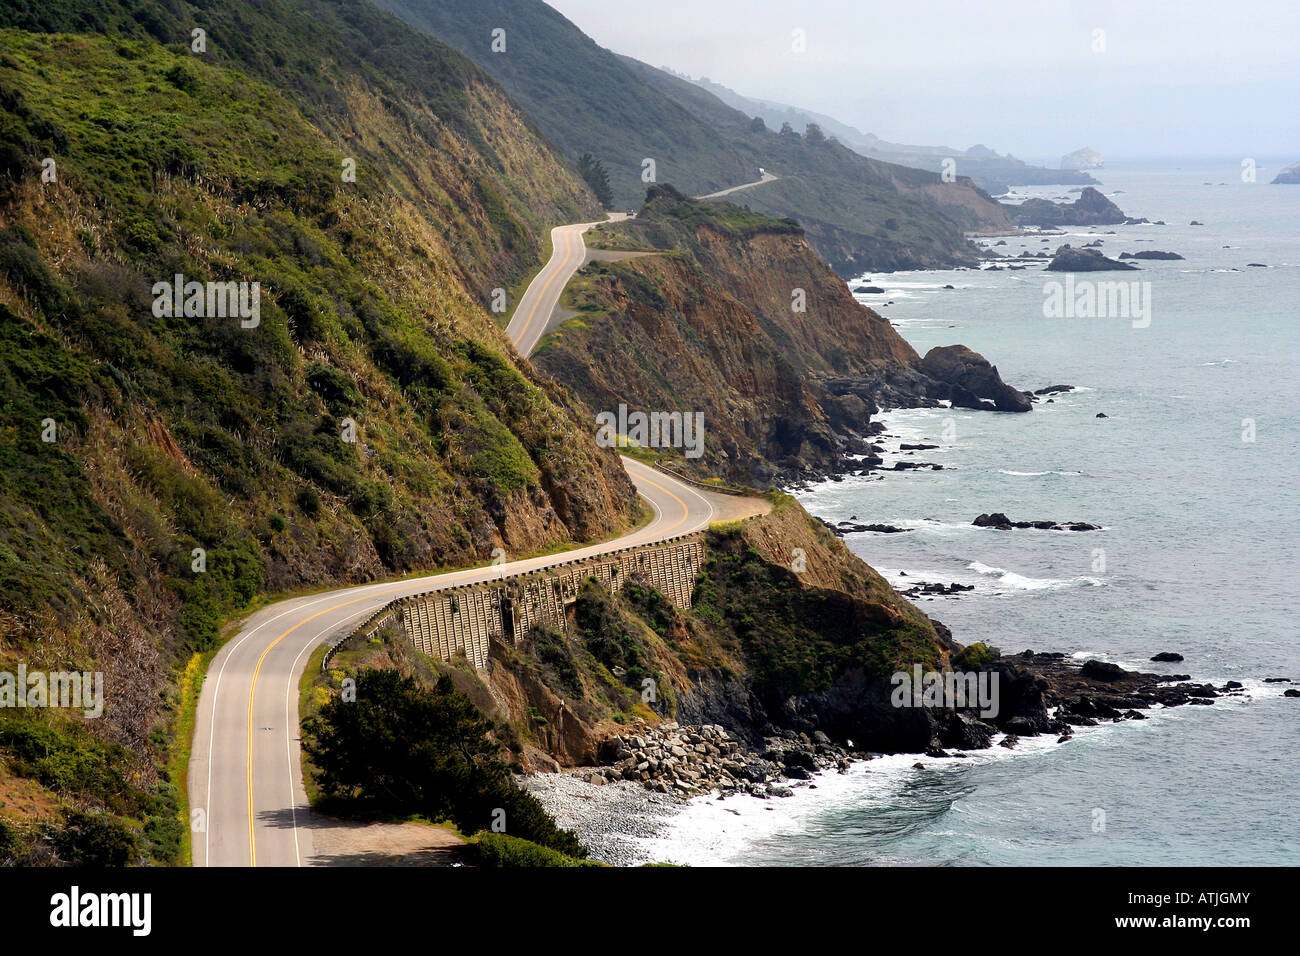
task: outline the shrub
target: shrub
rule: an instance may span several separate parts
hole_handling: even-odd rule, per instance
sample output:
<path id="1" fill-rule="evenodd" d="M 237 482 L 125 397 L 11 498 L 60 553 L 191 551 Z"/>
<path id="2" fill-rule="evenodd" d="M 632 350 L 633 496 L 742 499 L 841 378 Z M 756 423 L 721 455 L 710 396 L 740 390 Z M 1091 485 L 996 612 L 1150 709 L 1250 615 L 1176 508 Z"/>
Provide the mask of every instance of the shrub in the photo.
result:
<path id="1" fill-rule="evenodd" d="M 102 867 L 122 867 L 132 862 L 137 852 L 135 835 L 122 823 L 105 814 L 96 814 L 73 810 L 65 813 L 63 829 L 52 834 L 52 842 L 60 857 L 72 865 Z"/>
<path id="2" fill-rule="evenodd" d="M 466 858 L 475 865 L 488 868 L 601 866 L 597 862 L 578 859 L 527 840 L 501 833 L 479 832 L 469 843 L 466 850 Z"/>
<path id="3" fill-rule="evenodd" d="M 297 504 L 304 514 L 310 517 L 317 515 L 320 509 L 320 498 L 317 492 L 309 486 L 303 486 L 298 491 L 296 496 Z"/>
<path id="4" fill-rule="evenodd" d="M 392 671 L 368 669 L 358 672 L 355 703 L 333 698 L 303 725 L 303 746 L 315 765 L 322 795 L 343 806 L 374 812 L 452 820 L 462 832 L 476 833 L 504 813 L 510 833 L 574 857 L 585 857 L 586 851 L 571 832 L 559 828 L 533 796 L 513 785 L 498 743 L 490 735 L 498 728 L 480 715 L 469 698 L 455 689 L 450 677 L 443 675 L 430 690 Z"/>
<path id="5" fill-rule="evenodd" d="M 966 670 L 978 670 L 1000 656 L 999 648 L 989 646 L 982 642 L 976 642 L 961 649 L 952 659 L 954 668 Z"/>

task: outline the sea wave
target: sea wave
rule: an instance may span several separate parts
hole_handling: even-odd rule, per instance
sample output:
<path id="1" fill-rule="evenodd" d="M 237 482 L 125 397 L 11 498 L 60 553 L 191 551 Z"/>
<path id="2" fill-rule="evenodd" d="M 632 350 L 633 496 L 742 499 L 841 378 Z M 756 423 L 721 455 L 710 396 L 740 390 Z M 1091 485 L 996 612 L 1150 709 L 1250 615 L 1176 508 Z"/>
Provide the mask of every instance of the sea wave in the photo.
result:
<path id="1" fill-rule="evenodd" d="M 999 473 L 1011 476 L 1034 477 L 1051 475 L 1072 477 L 1077 476 L 1082 476 L 1085 474 L 1079 471 L 1061 470 L 1037 471 L 1022 471 L 1007 469 L 998 469 Z"/>
<path id="2" fill-rule="evenodd" d="M 1075 749 L 1115 734 L 1149 729 L 1152 720 L 1074 728 L 1074 739 L 1066 745 L 1053 734 L 1021 738 L 1014 749 L 997 746 L 1007 735 L 995 733 L 988 749 L 962 752 L 965 759 L 933 759 L 917 753 L 888 754 L 853 763 L 845 772 L 827 770 L 816 773 L 810 782 L 786 781 L 792 796 L 765 799 L 748 795 L 694 797 L 675 813 L 655 820 L 655 834 L 632 838 L 640 862 L 655 860 L 695 866 L 743 865 L 783 844 L 795 846 L 834 834 L 827 822 L 853 814 L 888 813 L 903 808 L 915 814 L 918 800 L 917 779 L 939 778 L 934 785 L 943 793 L 957 797 L 969 772 L 982 765 L 1041 758 L 1067 745 Z M 1149 717 L 1181 716 L 1176 709 L 1152 708 L 1146 712 Z M 889 851 L 884 843 L 875 848 L 881 859 L 888 859 Z"/>
<path id="3" fill-rule="evenodd" d="M 1034 578 L 1001 568 L 990 566 L 978 561 L 973 561 L 966 567 L 980 575 L 997 578 L 998 586 L 1018 590 L 1042 590 L 1084 586 L 1105 586 L 1105 582 L 1098 578 L 1087 576 L 1080 576 L 1066 579 Z"/>

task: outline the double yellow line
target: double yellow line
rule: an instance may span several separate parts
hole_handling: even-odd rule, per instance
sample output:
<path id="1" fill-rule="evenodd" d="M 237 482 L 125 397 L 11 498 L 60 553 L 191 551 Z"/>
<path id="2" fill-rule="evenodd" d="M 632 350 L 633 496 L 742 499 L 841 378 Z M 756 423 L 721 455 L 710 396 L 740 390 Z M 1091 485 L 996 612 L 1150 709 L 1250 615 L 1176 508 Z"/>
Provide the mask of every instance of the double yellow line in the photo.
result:
<path id="1" fill-rule="evenodd" d="M 250 845 L 250 866 L 257 867 L 254 797 L 253 751 L 254 747 L 254 705 L 256 688 L 260 672 L 269 653 L 288 636 L 306 624 L 333 611 L 414 586 L 428 586 L 407 584 L 335 604 L 305 618 L 287 629 L 265 648 L 259 657 L 251 681 L 247 717 L 247 790 L 248 830 Z M 682 516 L 664 531 L 655 533 L 665 535 L 688 520 L 689 510 L 684 501 L 667 488 L 652 480 L 642 476 L 641 480 L 673 499 L 682 509 Z M 285 734 L 291 730 L 286 726 Z"/>
<path id="2" fill-rule="evenodd" d="M 541 303 L 544 299 L 547 291 L 556 278 L 563 273 L 570 259 L 572 251 L 572 246 L 568 239 L 568 233 L 561 230 L 561 235 L 565 237 L 564 251 L 560 265 L 544 283 L 537 297 L 530 310 L 524 326 L 520 331 L 519 337 L 516 346 L 525 341 L 527 333 Z M 557 227 L 563 230 L 567 227 Z"/>
<path id="3" fill-rule="evenodd" d="M 376 597 L 402 590 L 410 585 L 400 586 L 333 605 L 305 618 L 286 630 L 264 649 L 258 660 L 251 680 L 247 719 L 247 783 L 248 829 L 250 845 L 250 866 L 257 866 L 253 786 L 254 709 L 255 693 L 260 672 L 269 653 L 288 636 L 302 626 L 330 612 Z M 558 276 L 564 273 L 574 249 L 566 232 L 560 232 L 565 240 L 561 264 L 544 283 L 530 310 L 516 345 L 523 341 L 549 288 Z M 687 520 L 690 511 L 684 501 L 667 488 L 642 475 L 641 480 L 674 500 L 681 508 L 682 516 L 669 527 L 655 534 L 665 536 Z"/>
<path id="4" fill-rule="evenodd" d="M 258 660 L 251 680 L 247 718 L 247 748 L 248 752 L 247 773 L 248 824 L 250 844 L 250 865 L 256 867 L 256 845 L 254 819 L 253 776 L 254 712 L 255 692 L 259 675 L 268 654 L 286 637 L 304 625 L 324 615 L 341 608 L 400 590 L 399 586 L 387 590 L 346 601 L 324 609 L 300 621 L 286 630 L 264 649 Z M 286 734 L 290 731 L 286 726 Z"/>

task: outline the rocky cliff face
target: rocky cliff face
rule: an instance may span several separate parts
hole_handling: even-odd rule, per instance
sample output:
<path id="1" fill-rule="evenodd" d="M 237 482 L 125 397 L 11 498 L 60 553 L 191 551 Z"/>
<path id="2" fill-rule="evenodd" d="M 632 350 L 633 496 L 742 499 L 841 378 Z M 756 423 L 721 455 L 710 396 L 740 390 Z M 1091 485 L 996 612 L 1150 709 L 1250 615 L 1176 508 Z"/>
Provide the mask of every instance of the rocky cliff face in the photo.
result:
<path id="1" fill-rule="evenodd" d="M 636 219 L 595 230 L 592 244 L 660 253 L 614 263 L 591 262 L 571 288 L 570 305 L 579 315 L 545 339 L 532 359 L 540 368 L 575 390 L 592 409 L 702 410 L 707 438 L 700 467 L 736 480 L 765 482 L 778 477 L 806 477 L 841 469 L 846 453 L 865 452 L 870 417 L 882 405 L 923 405 L 951 399 L 953 386 L 964 384 L 962 398 L 979 377 L 977 397 L 990 399 L 1001 410 L 1024 410 L 988 363 L 972 353 L 962 362 L 925 362 L 882 316 L 856 302 L 846 285 L 809 247 L 798 224 L 762 216 L 728 203 L 704 203 L 687 199 L 669 186 L 654 187 Z M 983 403 L 971 398 L 964 407 L 983 408 Z"/>
<path id="2" fill-rule="evenodd" d="M 1025 412 L 1032 410 L 1032 400 L 1030 394 L 1012 388 L 1002 381 L 996 369 L 981 355 L 963 346 L 933 347 L 918 366 L 937 383 L 931 395 L 947 398 L 953 407 L 983 409 L 991 401 L 994 411 Z M 942 387 L 945 383 L 948 387 L 947 396 L 942 395 Z"/>
<path id="3" fill-rule="evenodd" d="M 441 664 L 486 714 L 510 727 L 509 743 L 530 770 L 594 764 L 601 758 L 601 740 L 637 721 L 721 725 L 738 738 L 756 744 L 777 729 L 815 730 L 885 745 L 881 749 L 906 749 L 918 732 L 928 745 L 928 718 L 890 705 L 888 674 L 920 664 L 928 668 L 947 666 L 958 649 L 945 630 L 904 599 L 793 500 L 782 496 L 771 514 L 708 536 L 708 557 L 697 579 L 693 610 L 679 611 L 652 591 L 629 582 L 616 598 L 591 585 L 572 608 L 568 632 L 536 630 L 516 648 L 494 646 L 488 669 L 475 673 Z M 646 679 L 653 681 L 654 695 L 645 694 Z"/>
<path id="4" fill-rule="evenodd" d="M 1048 227 L 1120 224 L 1130 220 L 1119 207 L 1093 187 L 1084 187 L 1078 199 L 1073 204 L 1055 203 L 1048 200 L 1035 198 L 1029 199 L 1018 205 L 1005 205 L 1011 219 L 1017 226 L 1031 226 Z"/>
<path id="5" fill-rule="evenodd" d="M 515 649 L 496 648 L 486 672 L 455 671 L 458 685 L 510 731 L 510 743 L 527 768 L 537 770 L 604 764 L 601 779 L 639 780 L 660 791 L 676 776 L 684 794 L 705 791 L 726 777 L 762 784 L 769 774 L 799 776 L 789 768 L 817 769 L 805 759 L 833 742 L 856 751 L 928 753 L 988 748 L 994 734 L 1070 733 L 1068 724 L 1047 714 L 1058 690 L 1078 691 L 1055 676 L 1041 677 L 1030 653 L 1007 659 L 982 642 L 963 649 L 945 628 L 904 599 L 791 499 L 781 498 L 770 514 L 708 537 L 708 558 L 697 579 L 692 610 L 681 612 L 633 586 L 614 598 L 592 587 L 579 599 L 567 634 L 537 631 Z M 898 701 L 896 676 L 924 672 L 996 672 L 997 700 L 958 708 Z M 716 779 L 699 762 L 700 740 L 673 741 L 645 750 L 660 765 L 645 767 L 629 759 L 628 736 L 673 737 L 679 724 L 697 728 L 716 745 L 731 738 L 762 757 L 756 761 L 725 746 L 727 772 Z M 643 690 L 648 677 L 657 691 L 649 700 Z"/>

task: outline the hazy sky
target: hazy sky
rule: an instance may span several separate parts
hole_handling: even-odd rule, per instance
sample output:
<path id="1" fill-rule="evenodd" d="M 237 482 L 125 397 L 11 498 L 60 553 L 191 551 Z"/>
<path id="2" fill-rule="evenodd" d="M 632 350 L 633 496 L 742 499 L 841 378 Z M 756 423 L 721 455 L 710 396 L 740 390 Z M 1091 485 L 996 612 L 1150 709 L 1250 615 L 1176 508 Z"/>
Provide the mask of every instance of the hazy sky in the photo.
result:
<path id="1" fill-rule="evenodd" d="M 966 148 L 978 142 L 1025 159 L 1052 159 L 1086 144 L 1109 156 L 1266 156 L 1300 160 L 1300 3 L 1295 0 L 1184 0 L 1176 3 L 1100 0 L 927 0 L 881 3 L 823 0 L 547 0 L 599 44 L 650 63 L 713 79 L 745 95 L 817 110 L 893 142 Z M 803 30 L 807 50 L 794 52 L 794 30 Z"/>

